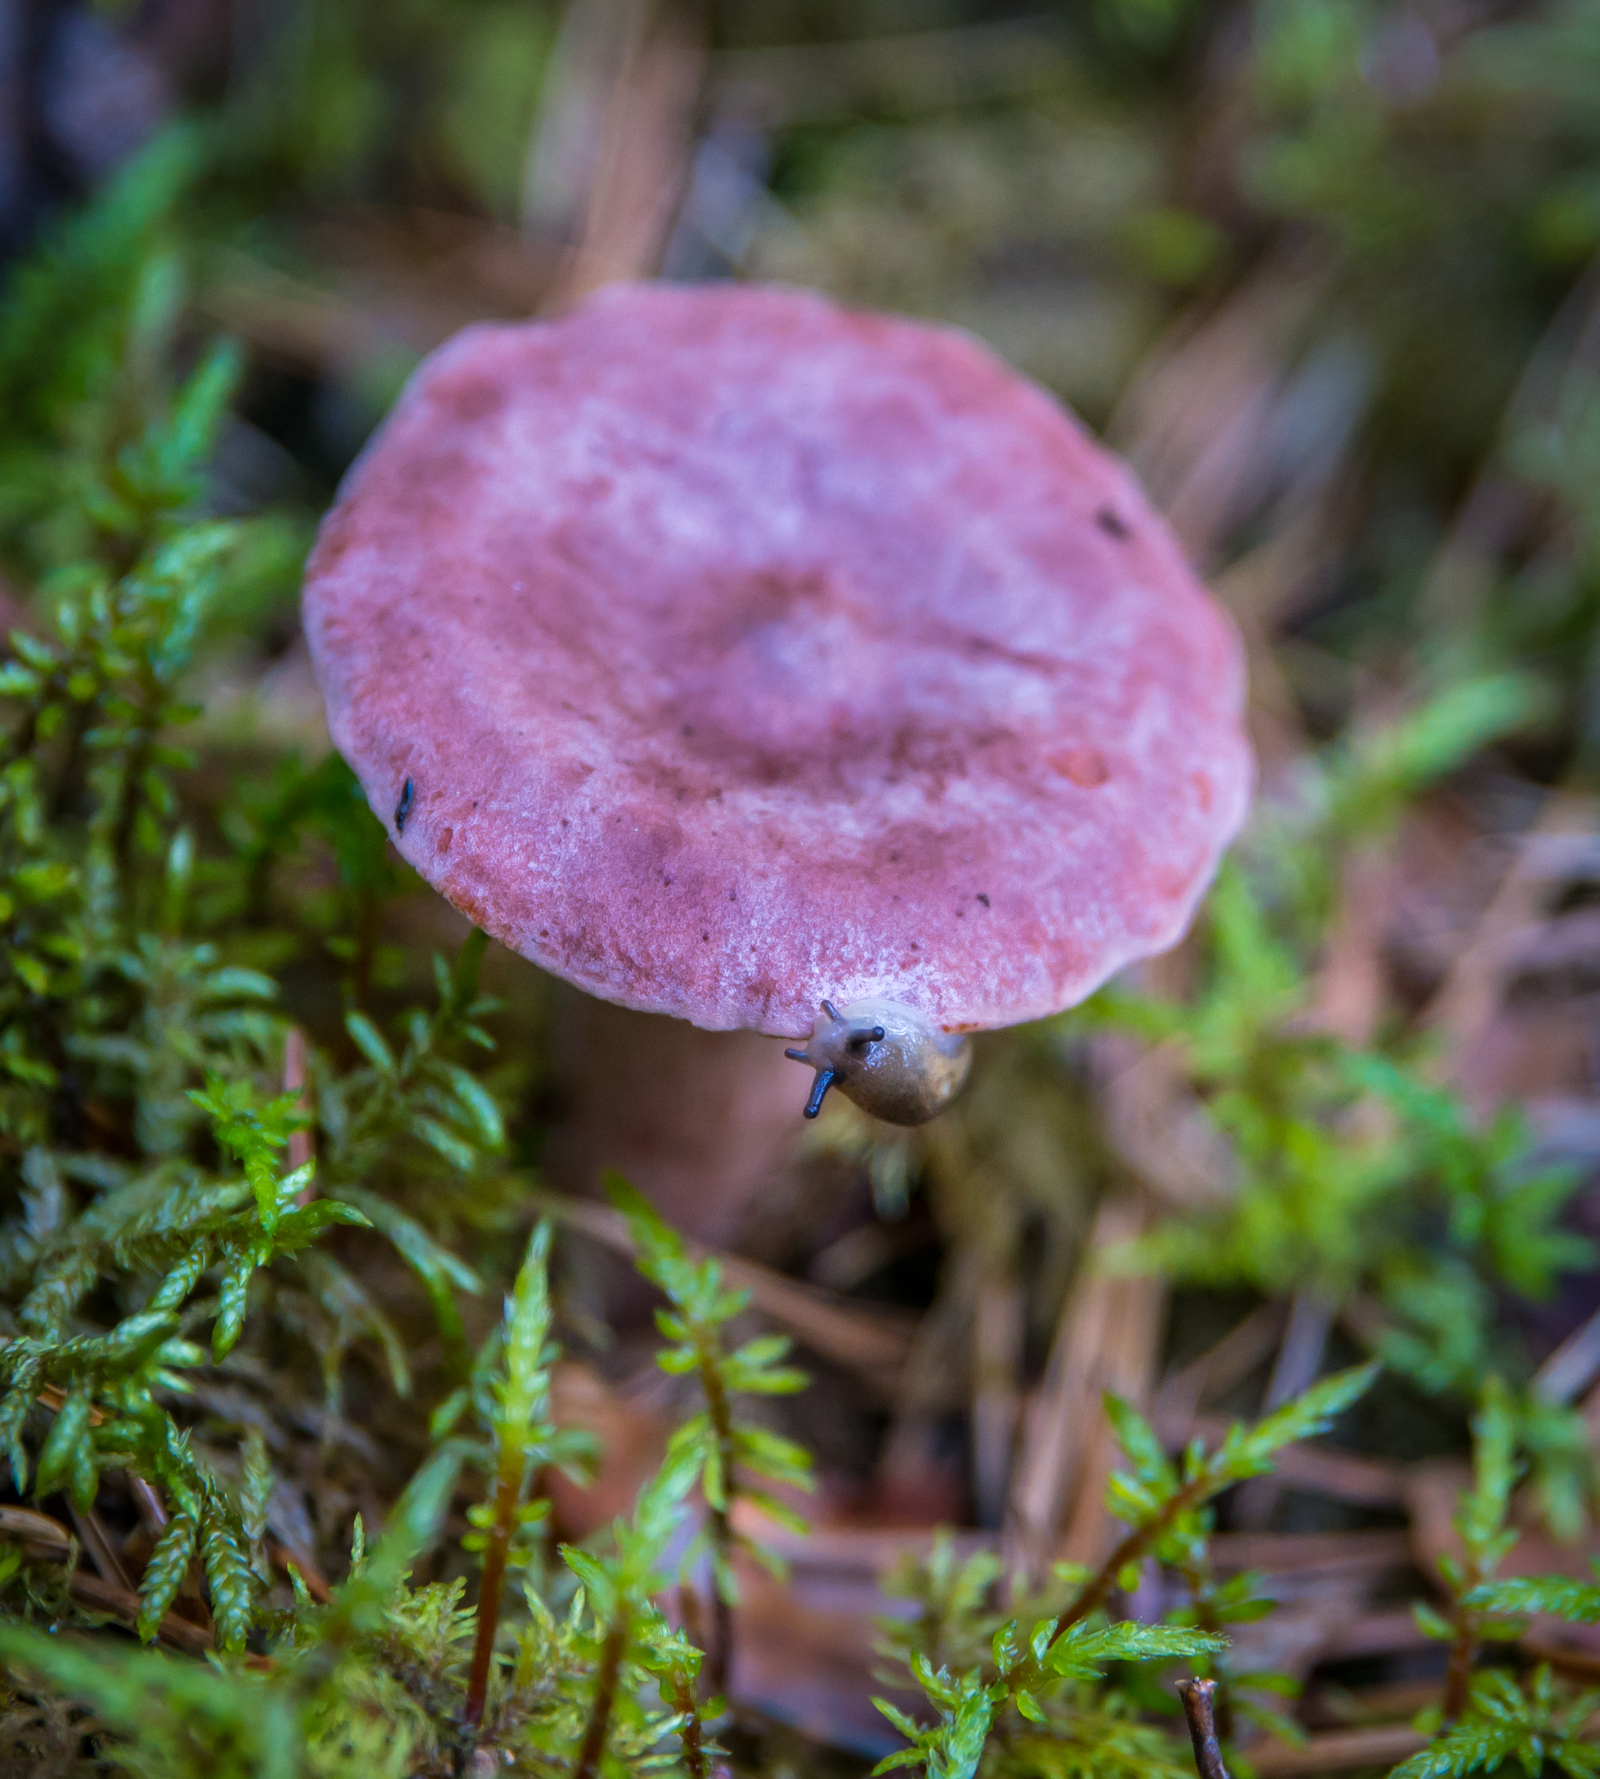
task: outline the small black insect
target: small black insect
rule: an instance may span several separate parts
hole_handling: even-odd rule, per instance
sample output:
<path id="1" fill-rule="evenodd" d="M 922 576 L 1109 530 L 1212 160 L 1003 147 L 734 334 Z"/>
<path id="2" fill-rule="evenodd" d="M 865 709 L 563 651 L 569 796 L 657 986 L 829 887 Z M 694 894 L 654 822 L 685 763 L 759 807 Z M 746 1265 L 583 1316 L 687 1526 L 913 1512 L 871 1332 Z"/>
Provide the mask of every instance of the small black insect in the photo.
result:
<path id="1" fill-rule="evenodd" d="M 1114 510 L 1107 506 L 1103 506 L 1095 513 L 1095 523 L 1110 536 L 1118 540 L 1124 540 L 1131 534 L 1129 525 Z"/>
<path id="2" fill-rule="evenodd" d="M 397 833 L 402 833 L 414 803 L 414 781 L 408 777 L 405 781 L 394 814 L 394 825 Z"/>

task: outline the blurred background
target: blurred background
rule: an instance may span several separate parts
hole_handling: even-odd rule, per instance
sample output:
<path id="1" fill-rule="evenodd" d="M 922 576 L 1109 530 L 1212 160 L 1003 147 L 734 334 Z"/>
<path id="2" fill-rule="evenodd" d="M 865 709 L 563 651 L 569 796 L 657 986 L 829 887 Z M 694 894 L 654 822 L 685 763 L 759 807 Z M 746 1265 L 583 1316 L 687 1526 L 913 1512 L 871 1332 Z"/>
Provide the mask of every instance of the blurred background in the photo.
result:
<path id="1" fill-rule="evenodd" d="M 1587 1237 L 1600 1231 L 1600 830 L 1600 3 L 1588 0 L 1109 0 L 981 5 L 974 0 L 171 0 L 99 5 L 0 0 L 0 255 L 48 244 L 88 198 L 137 179 L 110 222 L 161 244 L 140 301 L 170 316 L 180 362 L 219 330 L 242 344 L 247 371 L 208 478 L 216 511 L 259 516 L 251 565 L 204 666 L 205 739 L 234 760 L 327 746 L 295 610 L 301 557 L 338 480 L 420 357 L 471 319 L 555 314 L 611 278 L 776 279 L 971 329 L 1127 455 L 1247 637 L 1263 803 L 1238 865 L 1194 942 L 1076 1021 L 992 1041 L 963 1108 L 919 1137 L 884 1137 L 838 1109 L 744 1216 L 738 1243 L 817 1378 L 792 1423 L 820 1452 L 821 1521 L 788 1594 L 752 1594 L 741 1651 L 743 1692 L 830 1743 L 885 1746 L 863 1694 L 879 1573 L 915 1531 L 944 1521 L 1013 1551 L 1104 1552 L 1102 1386 L 1142 1399 L 1171 1438 L 1286 1398 L 1333 1361 L 1379 1350 L 1392 1369 L 1347 1436 L 1226 1509 L 1221 1566 L 1265 1568 L 1278 1598 L 1273 1660 L 1314 1683 L 1303 1719 L 1318 1734 L 1405 1708 L 1432 1659 L 1398 1594 L 1442 1545 L 1476 1382 L 1492 1364 L 1521 1391 L 1533 1566 L 1582 1561 L 1594 1494 L 1600 1287 Z M 534 1168 L 568 1090 L 546 1055 L 551 991 L 503 955 L 520 1162 Z M 614 1510 L 661 1406 L 629 1384 L 634 1359 L 600 1341 L 566 1379 L 573 1410 L 612 1434 Z M 4 563 L 20 586 L 60 557 L 60 503 L 9 459 L 0 478 Z M 448 920 L 420 893 L 389 914 L 375 981 L 397 992 Z M 285 967 L 291 1002 L 316 1025 L 315 960 Z M 370 1411 L 400 1447 L 421 1437 L 394 1405 Z M 328 1524 L 381 1484 L 346 1479 Z M 1321 1770 L 1281 1749 L 1261 1773 Z"/>
<path id="2" fill-rule="evenodd" d="M 142 5 L 0 0 L 0 244 L 15 253 L 178 117 L 205 139 L 205 171 L 182 200 L 196 325 L 222 325 L 250 348 L 250 382 L 225 465 L 237 502 L 318 509 L 416 358 L 469 319 L 551 312 L 616 276 L 775 278 L 970 327 L 1131 455 L 1191 550 L 1262 638 L 1280 647 L 1262 711 L 1325 736 L 1382 687 L 1491 660 L 1536 668 L 1554 697 L 1526 763 L 1544 779 L 1571 769 L 1593 748 L 1588 510 L 1591 256 L 1600 237 L 1600 16 L 1583 2 L 1390 5 L 1360 0 L 1090 0 L 1056 7 L 907 0 L 540 4 L 538 0 L 154 0 Z"/>

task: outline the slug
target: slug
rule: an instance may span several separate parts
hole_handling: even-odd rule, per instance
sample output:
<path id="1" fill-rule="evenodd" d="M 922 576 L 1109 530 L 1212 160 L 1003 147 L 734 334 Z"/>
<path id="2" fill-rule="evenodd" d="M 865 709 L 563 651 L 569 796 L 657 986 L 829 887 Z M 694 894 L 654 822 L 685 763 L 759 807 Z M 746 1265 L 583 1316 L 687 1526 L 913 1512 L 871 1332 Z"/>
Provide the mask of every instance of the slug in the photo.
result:
<path id="1" fill-rule="evenodd" d="M 916 1010 L 890 1001 L 861 1000 L 840 1010 L 825 1000 L 805 1049 L 787 1049 L 785 1055 L 813 1067 L 817 1072 L 803 1115 L 809 1120 L 817 1117 L 829 1088 L 833 1086 L 868 1114 L 895 1125 L 916 1125 L 930 1120 L 950 1102 L 965 1080 L 971 1062 L 971 1045 L 967 1037 L 938 1031 Z"/>

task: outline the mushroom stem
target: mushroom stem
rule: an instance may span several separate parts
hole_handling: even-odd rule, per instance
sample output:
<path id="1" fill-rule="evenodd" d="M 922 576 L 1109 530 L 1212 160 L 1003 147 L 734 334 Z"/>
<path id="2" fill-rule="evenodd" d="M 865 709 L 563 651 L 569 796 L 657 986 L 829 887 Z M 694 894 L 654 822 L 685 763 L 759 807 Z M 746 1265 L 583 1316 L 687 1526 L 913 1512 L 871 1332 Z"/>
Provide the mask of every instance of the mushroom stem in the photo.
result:
<path id="1" fill-rule="evenodd" d="M 605 1169 L 616 1169 L 644 1192 L 673 1226 L 714 1247 L 733 1242 L 767 1183 L 777 1175 L 799 1131 L 794 1077 L 778 1042 L 748 1031 L 710 1032 L 663 1015 L 641 1014 L 565 988 L 556 1027 L 557 1060 L 569 1094 L 567 1114 L 552 1132 L 545 1160 L 551 1179 L 572 1192 L 593 1193 Z"/>

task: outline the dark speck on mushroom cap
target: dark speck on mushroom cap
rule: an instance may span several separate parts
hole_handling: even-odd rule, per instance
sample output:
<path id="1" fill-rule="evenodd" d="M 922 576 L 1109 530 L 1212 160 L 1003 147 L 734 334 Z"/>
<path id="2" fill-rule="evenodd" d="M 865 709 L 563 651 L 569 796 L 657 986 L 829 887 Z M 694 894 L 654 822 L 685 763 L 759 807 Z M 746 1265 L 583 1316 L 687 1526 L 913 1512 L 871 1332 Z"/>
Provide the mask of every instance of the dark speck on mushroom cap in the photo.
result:
<path id="1" fill-rule="evenodd" d="M 1248 805 L 1241 648 L 1128 472 L 1055 403 L 962 333 L 848 311 L 796 290 L 634 284 L 604 291 L 562 322 L 471 327 L 426 362 L 348 480 L 310 561 L 304 614 L 335 737 L 409 861 L 468 916 L 534 960 L 602 997 L 715 1027 L 804 1034 L 822 997 L 903 1001 L 951 1030 L 1010 1024 L 1071 1006 L 1119 967 L 1177 939 Z M 401 833 L 393 819 L 408 780 L 415 786 Z"/>

